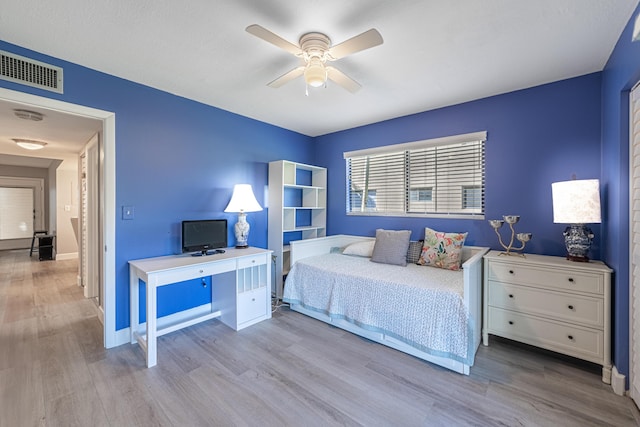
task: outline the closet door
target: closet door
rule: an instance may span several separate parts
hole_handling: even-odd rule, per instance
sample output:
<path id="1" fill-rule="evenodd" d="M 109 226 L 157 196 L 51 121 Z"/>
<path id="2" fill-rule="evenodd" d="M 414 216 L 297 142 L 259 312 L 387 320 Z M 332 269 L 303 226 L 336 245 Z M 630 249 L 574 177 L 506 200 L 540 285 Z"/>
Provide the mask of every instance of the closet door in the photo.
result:
<path id="1" fill-rule="evenodd" d="M 629 284 L 630 308 L 630 365 L 629 369 L 630 373 L 629 385 L 630 389 L 630 395 L 639 407 L 640 405 L 640 350 L 636 347 L 640 346 L 640 88 L 637 84 L 630 95 L 630 120 L 631 124 L 630 137 L 630 173 L 631 177 L 630 188 L 630 228 L 631 232 L 630 251 L 630 280 Z"/>

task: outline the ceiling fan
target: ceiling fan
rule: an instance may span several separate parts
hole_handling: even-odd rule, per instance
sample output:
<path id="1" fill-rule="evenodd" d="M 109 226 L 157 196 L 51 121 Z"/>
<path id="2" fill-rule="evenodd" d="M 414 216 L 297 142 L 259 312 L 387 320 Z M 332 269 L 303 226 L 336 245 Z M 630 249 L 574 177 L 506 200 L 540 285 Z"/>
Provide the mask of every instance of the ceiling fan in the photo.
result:
<path id="1" fill-rule="evenodd" d="M 255 24 L 247 27 L 246 31 L 253 35 L 266 41 L 300 58 L 303 64 L 291 70 L 267 84 L 269 87 L 277 88 L 300 76 L 304 76 L 307 86 L 318 87 L 325 85 L 328 78 L 354 94 L 361 88 L 360 84 L 333 66 L 326 65 L 326 63 L 340 59 L 348 55 L 382 44 L 384 39 L 376 29 L 371 29 L 332 47 L 330 37 L 322 33 L 316 32 L 304 33 L 299 40 L 299 45 L 293 44 L 259 25 Z"/>

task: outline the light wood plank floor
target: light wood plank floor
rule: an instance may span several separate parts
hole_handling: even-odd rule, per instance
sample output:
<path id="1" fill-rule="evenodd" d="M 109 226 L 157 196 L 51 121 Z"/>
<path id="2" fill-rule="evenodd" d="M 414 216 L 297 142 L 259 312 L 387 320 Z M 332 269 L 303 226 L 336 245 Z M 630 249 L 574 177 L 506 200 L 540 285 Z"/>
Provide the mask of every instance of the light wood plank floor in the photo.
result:
<path id="1" fill-rule="evenodd" d="M 146 369 L 140 347 L 128 344 L 109 350 L 102 349 L 102 331 L 94 302 L 84 299 L 76 283 L 76 261 L 38 261 L 25 251 L 0 251 L 0 426 L 285 426 L 329 426 L 333 425 L 396 426 L 522 426 L 632 426 L 640 423 L 638 410 L 629 398 L 617 396 L 600 379 L 600 369 L 495 338 L 489 347 L 481 346 L 470 376 L 462 376 L 340 330 L 284 308 L 275 313 L 272 319 L 236 333 L 215 319 L 159 338 L 157 367 Z"/>

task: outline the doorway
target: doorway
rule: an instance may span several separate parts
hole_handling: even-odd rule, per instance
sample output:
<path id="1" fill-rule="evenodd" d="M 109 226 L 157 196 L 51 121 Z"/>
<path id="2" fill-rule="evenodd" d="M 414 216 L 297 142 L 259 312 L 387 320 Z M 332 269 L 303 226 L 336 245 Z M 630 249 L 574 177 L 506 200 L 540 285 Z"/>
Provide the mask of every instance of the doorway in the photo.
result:
<path id="1" fill-rule="evenodd" d="M 100 246 L 98 251 L 101 268 L 100 280 L 104 294 L 102 302 L 103 312 L 103 340 L 105 348 L 110 348 L 119 344 L 115 328 L 115 182 L 115 114 L 110 112 L 6 89 L 0 87 L 0 100 L 18 103 L 27 107 L 42 108 L 61 113 L 95 119 L 102 122 L 102 143 L 99 149 L 99 156 L 100 168 L 98 172 L 98 197 L 103 207 L 99 213 L 100 218 L 99 222 L 100 226 L 98 231 Z"/>

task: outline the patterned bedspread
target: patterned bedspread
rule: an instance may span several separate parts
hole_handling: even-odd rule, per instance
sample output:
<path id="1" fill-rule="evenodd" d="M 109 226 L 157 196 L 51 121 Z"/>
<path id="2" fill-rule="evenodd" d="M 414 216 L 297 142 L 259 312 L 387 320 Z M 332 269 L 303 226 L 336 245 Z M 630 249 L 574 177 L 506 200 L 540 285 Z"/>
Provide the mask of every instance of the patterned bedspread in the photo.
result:
<path id="1" fill-rule="evenodd" d="M 293 266 L 286 279 L 283 300 L 291 304 L 298 304 L 305 308 L 348 321 L 364 329 L 384 333 L 430 354 L 455 360 L 471 366 L 474 360 L 472 326 L 468 311 L 463 302 L 463 272 L 408 264 L 406 267 L 375 263 L 366 258 L 332 253 L 300 260 Z"/>

